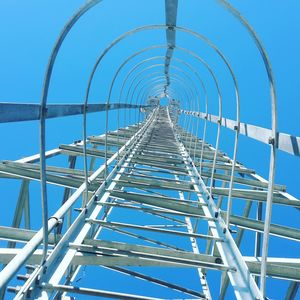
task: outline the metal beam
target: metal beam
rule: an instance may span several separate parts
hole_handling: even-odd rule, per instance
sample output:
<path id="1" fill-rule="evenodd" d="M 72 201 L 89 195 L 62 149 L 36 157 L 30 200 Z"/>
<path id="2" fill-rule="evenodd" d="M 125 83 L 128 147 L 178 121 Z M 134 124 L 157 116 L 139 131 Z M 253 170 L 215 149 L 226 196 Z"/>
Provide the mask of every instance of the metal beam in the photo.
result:
<path id="1" fill-rule="evenodd" d="M 138 225 L 134 225 L 126 223 L 114 222 L 110 222 L 92 219 L 88 219 L 85 221 L 89 222 L 99 224 L 102 226 L 111 228 L 118 227 L 122 227 L 141 230 L 157 232 L 157 233 L 168 234 L 172 234 L 180 236 L 185 236 L 199 238 L 206 239 L 210 239 L 218 241 L 223 241 L 223 239 L 221 238 L 217 238 L 212 236 L 201 234 L 191 233 L 179 231 L 164 229 L 150 227 L 146 225 L 142 225 L 142 226 Z"/>
<path id="2" fill-rule="evenodd" d="M 176 26 L 177 15 L 178 1 L 179 0 L 165 0 L 165 8 L 166 22 L 165 22 L 167 27 L 166 32 L 167 45 L 168 47 L 166 53 L 165 59 L 164 70 L 166 81 L 164 88 L 164 93 L 167 94 L 168 92 L 168 87 L 170 84 L 170 75 L 169 73 L 171 61 L 176 43 L 176 31 L 174 30 L 174 26 Z"/>
<path id="3" fill-rule="evenodd" d="M 103 290 L 99 290 L 74 286 L 63 285 L 42 283 L 39 287 L 41 289 L 49 291 L 58 291 L 84 295 L 100 297 L 111 298 L 116 299 L 131 300 L 135 299 L 140 300 L 159 300 L 159 298 L 157 298 L 142 296 L 134 294 L 130 294 L 120 293 L 109 291 Z"/>
<path id="4" fill-rule="evenodd" d="M 0 102 L 0 123 L 26 121 L 39 120 L 41 108 L 40 104 L 26 103 L 14 103 Z M 49 104 L 45 107 L 47 108 L 46 118 L 54 118 L 75 115 L 83 114 L 83 104 Z M 144 106 L 137 105 L 124 103 L 107 104 L 88 104 L 87 109 L 87 113 L 99 112 L 101 111 L 126 108 L 139 108 Z"/>
<path id="5" fill-rule="evenodd" d="M 118 267 L 105 267 L 107 268 L 133 277 L 148 281 L 152 283 L 160 285 L 164 287 L 170 288 L 174 290 L 178 291 L 203 299 L 207 299 L 204 294 L 198 292 L 193 290 L 182 287 L 178 285 L 173 284 L 166 281 L 162 280 L 146 275 L 136 272 L 126 269 Z"/>
<path id="6" fill-rule="evenodd" d="M 209 228 L 213 236 L 225 239 L 225 243 L 217 243 L 217 246 L 222 259 L 227 265 L 236 268 L 236 272 L 229 273 L 228 275 L 234 289 L 235 294 L 238 299 L 263 299 L 263 298 L 239 250 L 236 246 L 230 232 L 227 230 L 226 225 L 222 217 L 218 216 L 216 221 L 208 221 Z M 194 188 L 198 195 L 199 202 L 209 204 L 207 207 L 203 207 L 203 210 L 206 215 L 211 217 L 217 214 L 218 215 L 218 210 L 214 202 L 198 172 L 183 143 L 181 143 L 181 152 L 187 169 L 190 175 L 199 177 L 199 181 L 192 179 L 194 182 Z M 178 140 L 180 140 L 180 135 L 177 131 L 169 116 L 169 122 L 176 134 Z"/>
<path id="7" fill-rule="evenodd" d="M 299 282 L 291 282 L 289 286 L 288 290 L 286 294 L 285 300 L 292 300 L 296 299 L 297 293 L 299 289 Z"/>
<path id="8" fill-rule="evenodd" d="M 271 130 L 269 129 L 241 122 L 240 125 L 240 129 L 239 133 L 266 144 L 269 144 L 269 140 L 271 136 Z M 300 156 L 300 137 L 284 133 L 278 133 L 278 141 L 277 148 L 280 150 L 296 156 Z M 218 124 L 219 117 L 211 114 L 206 114 L 202 112 L 196 112 L 192 111 L 180 110 L 180 112 L 202 118 L 214 123 Z M 222 118 L 221 125 L 232 130 L 234 130 L 237 121 L 225 118 Z"/>
<path id="9" fill-rule="evenodd" d="M 264 223 L 265 222 L 238 216 L 232 215 L 231 215 L 230 219 L 230 223 L 239 227 L 260 232 L 264 232 Z M 271 224 L 270 227 L 270 234 L 273 235 L 278 236 L 282 238 L 291 239 L 291 240 L 300 241 L 300 230 L 298 229 L 280 225 L 275 224 Z"/>

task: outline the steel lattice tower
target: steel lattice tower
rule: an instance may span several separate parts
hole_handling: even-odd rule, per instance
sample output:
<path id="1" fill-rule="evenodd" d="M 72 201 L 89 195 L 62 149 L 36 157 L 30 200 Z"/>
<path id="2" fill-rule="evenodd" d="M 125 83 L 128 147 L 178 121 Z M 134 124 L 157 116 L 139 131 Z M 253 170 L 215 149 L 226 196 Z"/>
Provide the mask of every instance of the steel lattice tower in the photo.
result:
<path id="1" fill-rule="evenodd" d="M 268 246 L 271 235 L 300 242 L 300 229 L 271 223 L 272 206 L 277 205 L 300 208 L 299 200 L 287 193 L 285 186 L 274 183 L 276 155 L 277 149 L 299 156 L 300 138 L 277 132 L 276 96 L 272 71 L 268 57 L 256 33 L 244 18 L 226 1 L 220 1 L 226 10 L 238 18 L 254 40 L 262 56 L 270 83 L 272 107 L 272 128 L 268 129 L 241 122 L 238 85 L 233 69 L 221 51 L 205 37 L 186 28 L 176 26 L 178 0 L 165 0 L 166 21 L 164 25 L 150 25 L 133 29 L 117 39 L 105 49 L 96 63 L 89 81 L 86 99 L 83 104 L 66 104 L 52 105 L 47 103 L 51 74 L 57 54 L 65 38 L 79 18 L 101 1 L 90 0 L 66 24 L 53 49 L 46 72 L 41 104 L 0 103 L 1 123 L 40 120 L 40 153 L 14 161 L 3 160 L 0 164 L 1 180 L 20 180 L 21 185 L 11 226 L 0 226 L 0 237 L 3 242 L 0 257 L 3 268 L 0 274 L 1 298 L 9 297 L 13 292 L 16 299 L 69 299 L 92 296 L 119 299 L 159 299 L 163 298 L 212 299 L 212 290 L 218 288 L 219 299 L 225 299 L 227 291 L 239 299 L 267 299 L 266 282 L 269 277 L 289 281 L 285 299 L 295 299 L 300 279 L 299 258 L 287 258 L 283 250 L 283 257 L 268 257 Z M 149 30 L 164 30 L 166 34 L 166 45 L 154 45 L 134 53 L 123 62 L 112 81 L 112 86 L 123 66 L 135 57 L 151 48 L 162 48 L 165 52 L 162 74 L 151 73 L 143 77 L 142 72 L 136 72 L 137 66 L 150 62 L 143 70 L 151 68 L 153 57 L 142 60 L 132 68 L 125 80 L 135 73 L 139 85 L 144 79 L 149 85 L 144 94 L 140 93 L 141 102 L 113 102 L 109 99 L 101 104 L 88 104 L 90 85 L 98 65 L 104 55 L 118 42 L 130 35 Z M 172 82 L 182 82 L 184 78 L 172 73 L 172 62 L 179 62 L 197 74 L 194 67 L 173 55 L 176 49 L 184 51 L 203 63 L 219 87 L 212 68 L 198 55 L 176 44 L 176 32 L 187 33 L 205 41 L 223 60 L 233 78 L 236 94 L 236 120 L 225 118 L 222 113 L 222 101 L 219 92 L 219 115 L 209 114 L 207 99 L 204 111 L 197 104 L 182 106 L 172 87 Z M 62 144 L 52 151 L 45 148 L 45 119 L 83 114 L 83 137 L 71 144 Z M 268 144 L 270 149 L 269 179 L 265 179 L 236 160 L 240 135 Z M 32 180 L 41 182 L 42 226 L 38 231 L 31 228 L 30 187 Z M 102 112 L 106 117 L 106 129 L 103 134 L 88 136 L 86 128 L 87 113 Z M 222 127 L 234 131 L 234 150 L 231 158 L 218 147 Z M 120 290 L 119 284 L 125 275 L 147 282 L 143 293 L 129 293 L 128 289 Z M 173 280 L 176 272 L 197 283 L 195 289 Z M 207 143 L 208 124 L 218 127 L 215 144 Z M 63 188 L 63 199 L 51 196 L 47 190 L 51 184 Z M 118 130 L 109 130 L 109 111 L 115 111 Z M 170 292 L 170 296 L 153 295 L 151 287 L 157 285 Z M 254 253 L 249 256 L 241 245 L 244 237 L 249 232 L 254 233 L 246 238 Z M 68 166 L 53 165 L 51 160 L 58 157 L 68 161 Z M 106 274 L 118 274 L 112 287 Z M 122 128 L 119 118 L 127 119 L 128 124 Z M 105 273 L 89 272 L 89 268 L 97 268 Z M 88 275 L 81 281 L 83 268 Z M 86 278 L 91 279 L 91 284 L 84 285 Z M 184 70 L 173 66 L 182 75 Z M 55 209 L 48 209 L 50 200 Z M 167 98 L 167 105 L 162 103 Z"/>

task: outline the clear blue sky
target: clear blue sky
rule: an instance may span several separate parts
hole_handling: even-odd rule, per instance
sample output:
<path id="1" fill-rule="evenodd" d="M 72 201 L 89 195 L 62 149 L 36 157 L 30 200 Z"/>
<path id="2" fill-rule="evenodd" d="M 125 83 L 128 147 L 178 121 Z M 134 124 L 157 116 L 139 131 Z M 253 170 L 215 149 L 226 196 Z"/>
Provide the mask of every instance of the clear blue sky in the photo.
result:
<path id="1" fill-rule="evenodd" d="M 44 74 L 51 49 L 63 26 L 72 15 L 85 1 L 74 0 L 70 1 L 61 0 L 33 1 L 0 0 L 0 102 L 30 102 L 39 103 Z M 99 53 L 112 41 L 121 34 L 133 28 L 148 24 L 164 24 L 164 0 L 145 1 L 137 0 L 105 0 L 89 12 L 79 21 L 66 40 L 57 59 L 50 88 L 49 103 L 82 103 L 89 73 Z M 233 17 L 228 14 L 216 1 L 179 0 L 178 25 L 189 28 L 206 36 L 222 50 L 231 63 L 238 77 L 242 100 L 241 113 L 242 121 L 270 128 L 270 101 L 266 77 L 258 52 L 246 32 Z M 300 91 L 299 87 L 300 49 L 299 35 L 300 25 L 300 2 L 295 0 L 276 1 L 262 0 L 229 1 L 243 14 L 255 29 L 263 42 L 272 63 L 278 91 L 279 131 L 299 136 L 299 107 Z M 104 60 L 92 86 L 91 103 L 104 102 L 112 76 L 122 61 L 133 52 L 153 44 L 165 44 L 165 34 L 162 30 L 137 34 L 127 39 L 115 48 Z M 0 151 L 0 159 L 15 159 L 33 154 L 38 152 L 38 122 L 24 122 L 16 124 L 0 124 L 2 145 Z M 198 53 L 211 63 L 220 81 L 225 103 L 224 116 L 231 118 L 235 117 L 232 83 L 228 74 L 217 56 L 202 43 L 180 32 L 177 36 L 179 45 L 189 48 Z M 68 143 L 82 138 L 81 117 L 52 120 L 47 122 L 47 149 L 55 148 L 59 143 Z M 268 160 L 269 154 L 267 146 L 241 138 L 241 144 L 237 159 L 266 177 L 268 173 Z M 286 184 L 290 193 L 300 199 L 298 172 L 300 166 L 299 159 L 284 153 L 278 153 L 277 176 L 277 183 Z M 11 202 L 17 200 L 18 190 L 14 182 L 0 181 L 0 187 L 4 208 L 0 213 L 0 224 L 9 225 L 13 213 Z M 210 93 L 210 112 L 217 114 L 216 97 L 211 80 L 203 67 L 184 54 L 178 53 L 178 57 L 195 65 L 206 82 Z M 299 227 L 299 216 L 295 210 L 285 210 L 291 217 L 283 222 L 280 209 L 275 208 L 273 221 Z M 100 115 L 93 115 L 88 118 L 89 134 L 102 133 L 104 117 Z M 282 292 L 287 284 L 280 281 L 273 281 L 276 285 L 268 286 L 269 296 L 274 299 L 282 299 Z M 233 136 L 224 129 L 220 147 L 230 155 L 232 152 Z M 299 254 L 300 247 L 294 243 L 286 242 L 283 247 L 291 257 Z M 275 256 L 280 254 L 282 247 L 278 249 L 276 239 L 271 244 L 270 253 Z M 38 185 L 33 185 L 33 201 L 39 202 Z M 215 139 L 215 128 L 211 127 L 209 141 L 213 143 Z M 32 227 L 38 228 L 40 220 L 38 208 L 36 210 L 37 217 Z M 113 94 L 113 99 L 118 96 L 117 91 L 121 83 L 119 79 Z M 164 55 L 164 50 L 154 50 L 150 55 Z M 111 128 L 115 130 L 116 122 L 110 122 Z M 131 68 L 127 67 L 123 75 Z"/>

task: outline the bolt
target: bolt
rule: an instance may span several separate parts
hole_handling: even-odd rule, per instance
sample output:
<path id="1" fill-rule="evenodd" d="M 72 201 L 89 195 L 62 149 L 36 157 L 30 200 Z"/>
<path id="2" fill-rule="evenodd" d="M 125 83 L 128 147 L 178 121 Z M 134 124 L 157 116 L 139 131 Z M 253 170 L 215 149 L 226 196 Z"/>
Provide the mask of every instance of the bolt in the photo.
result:
<path id="1" fill-rule="evenodd" d="M 220 264 L 222 264 L 222 259 L 219 257 L 218 256 L 215 260 L 215 263 Z"/>
<path id="2" fill-rule="evenodd" d="M 269 137 L 268 142 L 270 144 L 274 145 L 275 143 L 275 139 L 273 137 Z"/>

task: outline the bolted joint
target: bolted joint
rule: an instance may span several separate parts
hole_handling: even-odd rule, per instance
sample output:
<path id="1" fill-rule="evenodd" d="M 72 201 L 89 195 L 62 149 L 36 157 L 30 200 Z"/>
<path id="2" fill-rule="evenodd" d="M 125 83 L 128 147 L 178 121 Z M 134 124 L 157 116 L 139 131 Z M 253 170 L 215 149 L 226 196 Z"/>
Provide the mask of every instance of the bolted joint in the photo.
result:
<path id="1" fill-rule="evenodd" d="M 234 130 L 239 131 L 240 127 L 239 125 L 234 125 Z"/>
<path id="2" fill-rule="evenodd" d="M 27 265 L 25 266 L 27 273 L 31 273 L 35 270 L 37 266 L 31 265 Z"/>
<path id="3" fill-rule="evenodd" d="M 62 225 L 62 219 L 60 219 L 54 216 L 52 216 L 48 218 L 48 221 L 52 219 L 54 219 L 56 221 L 55 225 L 56 227 L 60 225 L 61 223 Z"/>
<path id="4" fill-rule="evenodd" d="M 60 218 L 61 219 L 57 219 L 57 223 L 56 226 L 58 226 L 62 224 L 63 222 L 64 221 Z"/>
<path id="5" fill-rule="evenodd" d="M 47 116 L 48 110 L 48 108 L 46 107 L 42 108 L 41 106 L 40 111 L 41 115 Z"/>
<path id="6" fill-rule="evenodd" d="M 218 264 L 222 264 L 223 262 L 221 258 L 222 257 L 218 257 L 215 259 L 215 263 Z"/>
<path id="7" fill-rule="evenodd" d="M 82 212 L 83 208 L 74 208 L 74 211 L 78 212 Z"/>
<path id="8" fill-rule="evenodd" d="M 231 233 L 235 233 L 233 234 L 237 233 L 237 230 L 236 230 L 229 228 L 229 232 Z"/>
<path id="9" fill-rule="evenodd" d="M 14 287 L 12 286 L 8 286 L 7 288 L 7 292 L 14 293 L 16 294 L 20 291 L 21 287 L 19 286 Z"/>
<path id="10" fill-rule="evenodd" d="M 276 144 L 275 143 L 275 138 L 271 137 L 268 138 L 268 143 L 272 145 Z"/>
<path id="11" fill-rule="evenodd" d="M 29 279 L 30 275 L 28 274 L 22 275 L 24 274 L 18 274 L 17 277 L 18 281 L 19 280 L 27 281 Z"/>

